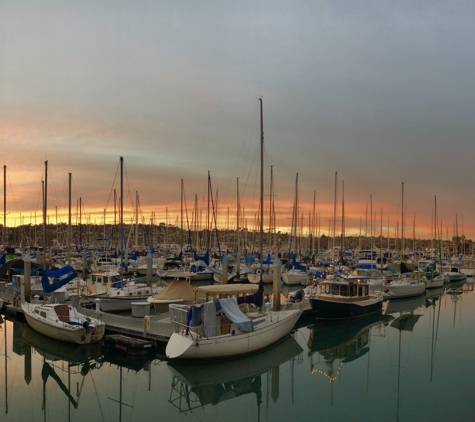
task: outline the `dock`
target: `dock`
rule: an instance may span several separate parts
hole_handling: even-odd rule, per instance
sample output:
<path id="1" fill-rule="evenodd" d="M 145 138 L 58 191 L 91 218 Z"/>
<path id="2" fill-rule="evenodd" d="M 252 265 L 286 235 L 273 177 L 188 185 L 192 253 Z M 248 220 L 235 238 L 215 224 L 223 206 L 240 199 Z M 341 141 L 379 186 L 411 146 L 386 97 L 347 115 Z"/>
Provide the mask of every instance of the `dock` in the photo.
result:
<path id="1" fill-rule="evenodd" d="M 150 326 L 146 327 L 144 323 L 145 319 L 142 317 L 135 317 L 128 315 L 123 315 L 98 311 L 81 306 L 79 306 L 80 312 L 89 316 L 100 319 L 106 323 L 106 332 L 109 334 L 120 334 L 149 340 L 163 344 L 167 343 L 174 329 L 173 324 L 168 315 L 168 312 L 156 315 L 150 315 Z M 2 312 L 11 317 L 22 319 L 24 318 L 23 311 L 15 299 L 9 293 L 1 292 L 0 297 L 5 302 L 3 307 Z M 65 303 L 72 306 L 71 301 L 66 301 Z"/>

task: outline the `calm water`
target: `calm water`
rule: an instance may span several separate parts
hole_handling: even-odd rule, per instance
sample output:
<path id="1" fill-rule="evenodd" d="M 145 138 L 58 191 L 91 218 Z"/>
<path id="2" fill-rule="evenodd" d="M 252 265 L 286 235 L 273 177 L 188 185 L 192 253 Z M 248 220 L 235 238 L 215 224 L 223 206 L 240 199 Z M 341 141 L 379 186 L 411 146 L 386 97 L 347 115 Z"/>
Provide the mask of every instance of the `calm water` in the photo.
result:
<path id="1" fill-rule="evenodd" d="M 300 322 L 295 336 L 269 350 L 249 358 L 205 365 L 171 365 L 158 359 L 147 362 L 128 361 L 119 355 L 104 356 L 100 349 L 87 349 L 50 342 L 18 322 L 6 321 L 0 327 L 0 409 L 2 421 L 199 421 L 445 421 L 475 421 L 475 400 L 472 386 L 475 380 L 475 297 L 473 282 L 437 291 L 439 296 L 389 303 L 384 315 L 336 326 L 321 325 L 313 330 L 309 318 Z"/>

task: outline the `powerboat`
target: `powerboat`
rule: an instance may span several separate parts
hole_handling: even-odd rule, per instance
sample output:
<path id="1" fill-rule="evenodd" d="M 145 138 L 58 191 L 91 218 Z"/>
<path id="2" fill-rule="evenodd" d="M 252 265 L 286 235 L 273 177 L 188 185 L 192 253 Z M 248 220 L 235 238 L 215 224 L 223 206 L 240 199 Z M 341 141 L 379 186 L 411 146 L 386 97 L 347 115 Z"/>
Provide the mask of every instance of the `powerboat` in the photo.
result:
<path id="1" fill-rule="evenodd" d="M 348 319 L 356 319 L 372 313 L 381 311 L 382 307 L 383 299 L 382 295 L 373 293 L 371 287 L 365 279 L 350 279 L 341 278 L 332 280 L 325 280 L 321 285 L 321 292 L 309 298 L 312 307 L 315 321 L 332 321 Z"/>

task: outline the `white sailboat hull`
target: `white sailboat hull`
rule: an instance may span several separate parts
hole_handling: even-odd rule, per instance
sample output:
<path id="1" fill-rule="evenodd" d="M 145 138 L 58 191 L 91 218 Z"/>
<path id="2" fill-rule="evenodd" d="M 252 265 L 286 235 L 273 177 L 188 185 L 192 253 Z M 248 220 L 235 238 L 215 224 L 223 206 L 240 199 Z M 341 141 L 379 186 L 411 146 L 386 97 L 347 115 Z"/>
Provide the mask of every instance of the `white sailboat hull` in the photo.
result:
<path id="1" fill-rule="evenodd" d="M 36 331 L 48 337 L 62 341 L 79 344 L 87 344 L 100 341 L 105 333 L 105 323 L 74 311 L 70 307 L 70 313 L 75 315 L 74 322 L 71 318 L 71 323 L 54 320 L 44 316 L 40 313 L 35 313 L 35 308 L 40 305 L 26 303 L 22 303 L 22 308 L 28 325 Z M 86 321 L 90 322 L 92 329 L 88 331 L 82 324 Z"/>
<path id="2" fill-rule="evenodd" d="M 387 285 L 385 291 L 386 295 L 390 298 L 402 298 L 421 295 L 425 292 L 426 287 L 423 282 L 414 282 L 396 281 Z"/>
<path id="3" fill-rule="evenodd" d="M 192 338 L 191 335 L 186 336 L 184 332 L 178 333 L 173 333 L 167 345 L 166 354 L 168 358 L 192 359 L 201 358 L 213 358 L 243 355 L 257 351 L 271 345 L 290 333 L 300 316 L 302 312 L 301 310 L 290 310 L 288 311 L 270 312 L 266 315 L 265 320 L 255 326 L 255 331 L 251 332 L 243 332 L 218 336 L 210 338 Z"/>
<path id="4" fill-rule="evenodd" d="M 289 271 L 282 273 L 282 282 L 286 285 L 300 285 L 304 283 L 308 282 L 308 273 L 293 270 L 289 270 Z"/>

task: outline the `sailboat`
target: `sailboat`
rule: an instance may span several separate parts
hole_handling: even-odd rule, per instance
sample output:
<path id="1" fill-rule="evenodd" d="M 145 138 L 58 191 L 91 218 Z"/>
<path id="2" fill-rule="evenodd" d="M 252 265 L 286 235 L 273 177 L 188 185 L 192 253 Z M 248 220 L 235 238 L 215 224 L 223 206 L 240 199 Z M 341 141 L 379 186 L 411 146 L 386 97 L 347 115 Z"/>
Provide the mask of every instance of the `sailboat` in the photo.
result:
<path id="1" fill-rule="evenodd" d="M 127 280 L 123 279 L 123 268 L 122 263 L 125 250 L 123 228 L 123 165 L 124 159 L 120 156 L 120 241 L 121 257 L 120 274 L 121 280 L 115 282 L 108 290 L 107 294 L 103 296 L 100 296 L 100 310 L 106 312 L 117 312 L 131 310 L 132 308 L 132 302 L 146 302 L 148 298 L 154 293 L 153 288 L 144 283 L 138 283 L 134 280 Z"/>
<path id="2" fill-rule="evenodd" d="M 253 284 L 241 285 L 204 286 L 198 289 L 208 297 L 220 297 L 216 300 L 212 300 L 198 305 L 185 305 L 169 304 L 170 316 L 173 322 L 175 331 L 170 338 L 166 348 L 166 356 L 171 359 L 178 358 L 213 358 L 243 355 L 263 349 L 275 343 L 290 333 L 302 313 L 302 309 L 285 309 L 277 311 L 269 310 L 263 311 L 263 284 L 262 278 L 258 286 Z M 263 257 L 263 199 L 264 195 L 263 178 L 263 147 L 264 141 L 262 97 L 260 101 L 261 119 L 261 180 L 259 253 Z M 245 313 L 240 309 L 239 304 L 245 304 L 251 305 L 249 311 Z M 240 296 L 253 287 L 256 293 L 240 298 Z M 261 277 L 263 265 L 261 260 Z"/>

